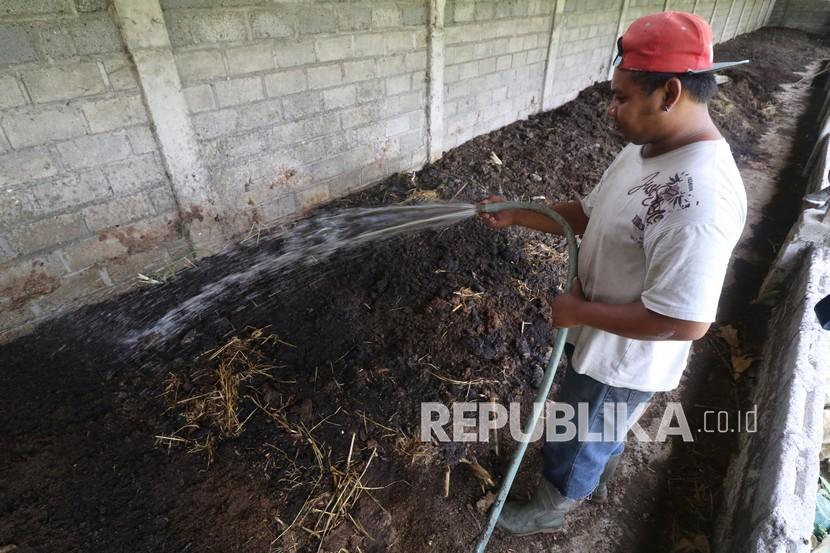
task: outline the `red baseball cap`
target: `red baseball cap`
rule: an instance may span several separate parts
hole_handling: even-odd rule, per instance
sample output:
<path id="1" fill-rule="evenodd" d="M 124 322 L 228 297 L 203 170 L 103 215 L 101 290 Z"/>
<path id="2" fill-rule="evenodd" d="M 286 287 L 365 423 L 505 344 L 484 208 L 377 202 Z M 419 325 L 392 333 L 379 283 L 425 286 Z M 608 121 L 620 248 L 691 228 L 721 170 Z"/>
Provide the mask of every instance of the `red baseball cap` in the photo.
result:
<path id="1" fill-rule="evenodd" d="M 632 71 L 675 73 L 702 73 L 714 71 L 749 62 L 749 60 L 713 63 L 713 54 L 712 31 L 707 21 L 699 16 L 684 12 L 661 12 L 642 17 L 634 21 L 617 43 L 618 51 L 613 66 Z"/>

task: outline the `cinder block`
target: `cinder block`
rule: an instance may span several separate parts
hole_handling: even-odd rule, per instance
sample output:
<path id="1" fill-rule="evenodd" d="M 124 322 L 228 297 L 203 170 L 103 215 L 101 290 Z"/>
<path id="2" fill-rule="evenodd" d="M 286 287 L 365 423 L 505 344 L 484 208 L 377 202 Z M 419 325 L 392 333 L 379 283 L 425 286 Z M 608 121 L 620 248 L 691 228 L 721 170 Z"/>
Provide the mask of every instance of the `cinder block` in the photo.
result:
<path id="1" fill-rule="evenodd" d="M 473 61 L 461 65 L 459 68 L 459 79 L 462 81 L 478 76 L 479 72 L 479 61 Z"/>
<path id="2" fill-rule="evenodd" d="M 132 63 L 125 59 L 114 59 L 103 62 L 111 85 L 115 91 L 134 89 L 138 87 L 138 78 L 135 68 Z"/>
<path id="3" fill-rule="evenodd" d="M 309 165 L 308 170 L 312 177 L 316 181 L 322 181 L 334 177 L 343 173 L 347 170 L 345 162 L 345 158 L 343 154 Z"/>
<path id="4" fill-rule="evenodd" d="M 297 25 L 296 16 L 285 12 L 265 11 L 256 10 L 251 12 L 250 16 L 251 26 L 254 38 L 281 38 L 293 36 Z"/>
<path id="5" fill-rule="evenodd" d="M 422 5 L 422 6 L 403 6 L 402 21 L 403 25 L 408 26 L 419 26 L 427 24 L 427 14 L 426 7 Z"/>
<path id="6" fill-rule="evenodd" d="M 324 62 L 350 58 L 352 55 L 352 35 L 340 36 L 318 39 L 315 44 L 318 60 Z"/>
<path id="7" fill-rule="evenodd" d="M 274 47 L 274 54 L 277 66 L 282 68 L 310 64 L 317 61 L 313 41 L 304 41 L 300 42 L 290 41 L 277 41 Z"/>
<path id="8" fill-rule="evenodd" d="M 27 103 L 26 99 L 21 90 L 17 79 L 10 75 L 0 76 L 0 109 L 19 106 Z"/>
<path id="9" fill-rule="evenodd" d="M 0 155 L 0 187 L 25 183 L 32 180 L 49 177 L 56 174 L 57 170 L 46 150 L 42 148 L 33 148 Z"/>
<path id="10" fill-rule="evenodd" d="M 427 61 L 426 51 L 420 51 L 406 54 L 404 60 L 406 68 L 410 70 L 425 70 Z"/>
<path id="11" fill-rule="evenodd" d="M 265 222 L 270 224 L 291 217 L 295 215 L 298 209 L 294 193 L 285 194 L 277 198 L 270 199 L 258 204 L 257 208 L 260 212 Z"/>
<path id="12" fill-rule="evenodd" d="M 0 226 L 7 227 L 22 221 L 29 220 L 35 217 L 38 212 L 38 208 L 34 196 L 33 191 L 28 187 L 4 187 L 0 191 Z"/>
<path id="13" fill-rule="evenodd" d="M 353 105 L 357 102 L 356 89 L 354 85 L 349 85 L 341 87 L 327 90 L 323 92 L 324 105 L 326 110 L 337 109 Z"/>
<path id="14" fill-rule="evenodd" d="M 213 43 L 240 41 L 247 39 L 247 28 L 244 12 L 211 10 L 207 12 L 196 12 L 174 11 L 165 14 L 171 44 L 176 47 L 194 44 Z"/>
<path id="15" fill-rule="evenodd" d="M 201 140 L 216 138 L 232 132 L 236 127 L 238 116 L 237 112 L 232 109 L 227 109 L 215 111 L 205 112 L 194 115 L 192 120 L 197 137 Z"/>
<path id="16" fill-rule="evenodd" d="M 414 49 L 414 36 L 412 32 L 408 31 L 396 31 L 392 32 L 388 32 L 384 34 L 384 42 L 387 53 L 402 52 L 409 52 Z"/>
<path id="17" fill-rule="evenodd" d="M 102 11 L 106 9 L 107 5 L 107 0 L 75 0 L 76 9 L 80 13 L 89 13 L 93 12 Z"/>
<path id="18" fill-rule="evenodd" d="M 377 72 L 376 61 L 373 59 L 366 59 L 368 60 L 349 61 L 343 62 L 343 72 L 345 76 L 345 82 L 353 82 L 371 79 L 377 76 Z"/>
<path id="19" fill-rule="evenodd" d="M 129 195 L 148 187 L 168 183 L 167 178 L 153 154 L 146 154 L 141 156 L 133 157 L 124 162 L 105 167 L 103 171 L 109 186 L 115 196 Z"/>
<path id="20" fill-rule="evenodd" d="M 152 152 L 158 149 L 155 139 L 149 127 L 147 126 L 141 126 L 128 129 L 126 133 L 132 149 L 133 153 L 140 154 Z"/>
<path id="21" fill-rule="evenodd" d="M 386 79 L 386 87 L 387 95 L 396 95 L 407 92 L 411 90 L 411 78 L 410 73 L 398 76 L 392 77 Z"/>
<path id="22" fill-rule="evenodd" d="M 63 248 L 63 256 L 72 271 L 80 271 L 110 259 L 122 258 L 127 255 L 128 246 L 116 236 L 103 234 L 99 236 L 94 236 L 69 245 Z"/>
<path id="23" fill-rule="evenodd" d="M 355 5 L 342 4 L 336 8 L 337 26 L 340 31 L 360 31 L 370 29 L 373 19 L 372 8 Z"/>
<path id="24" fill-rule="evenodd" d="M 495 41 L 491 41 L 493 40 L 465 47 L 462 48 L 473 48 L 473 57 L 476 59 L 481 59 L 491 57 L 494 55 L 494 48 Z"/>
<path id="25" fill-rule="evenodd" d="M 385 127 L 385 133 L 386 137 L 395 136 L 406 132 L 410 130 L 410 119 L 408 115 L 402 115 L 387 121 Z"/>
<path id="26" fill-rule="evenodd" d="M 148 191 L 147 195 L 151 202 L 156 213 L 161 214 L 171 212 L 176 210 L 175 200 L 171 190 L 169 187 L 158 187 Z"/>
<path id="27" fill-rule="evenodd" d="M 188 52 L 178 52 L 174 56 L 179 74 L 184 84 L 190 84 L 197 81 L 212 80 L 226 76 L 225 64 L 220 50 L 216 49 L 215 49 Z"/>
<path id="28" fill-rule="evenodd" d="M 295 121 L 316 113 L 323 111 L 323 102 L 322 93 L 311 91 L 304 93 L 283 97 L 283 114 L 286 121 Z"/>
<path id="29" fill-rule="evenodd" d="M 147 115 L 140 96 L 131 96 L 93 102 L 88 102 L 81 105 L 81 109 L 87 120 L 90 130 L 95 133 L 107 131 L 147 122 Z"/>
<path id="30" fill-rule="evenodd" d="M 236 48 L 228 49 L 226 53 L 229 71 L 231 75 L 237 75 L 275 69 L 271 43 L 266 44 L 258 44 Z"/>
<path id="31" fill-rule="evenodd" d="M 377 63 L 378 76 L 383 77 L 399 74 L 405 71 L 404 66 L 404 55 L 392 55 L 378 58 Z"/>
<path id="32" fill-rule="evenodd" d="M 96 170 L 60 178 L 50 182 L 38 184 L 32 187 L 33 194 L 38 206 L 38 213 L 44 215 L 60 210 L 75 207 L 93 201 L 98 201 L 111 195 L 109 184 L 100 171 Z"/>
<path id="33" fill-rule="evenodd" d="M 365 104 L 343 110 L 340 115 L 343 129 L 346 129 L 363 126 L 374 122 L 380 119 L 380 113 L 382 110 L 382 106 L 381 102 L 370 102 Z"/>
<path id="34" fill-rule="evenodd" d="M 320 183 L 310 187 L 296 192 L 296 199 L 299 209 L 307 209 L 328 201 L 331 197 L 331 191 L 328 183 Z"/>
<path id="35" fill-rule="evenodd" d="M 114 21 L 106 15 L 100 16 L 83 16 L 71 22 L 68 26 L 69 33 L 72 38 L 78 55 L 85 55 L 112 52 L 119 52 L 124 50 L 122 39 Z"/>
<path id="36" fill-rule="evenodd" d="M 263 99 L 264 97 L 262 82 L 261 78 L 256 76 L 216 82 L 214 85 L 219 107 L 225 107 L 243 104 Z"/>
<path id="37" fill-rule="evenodd" d="M 425 136 L 422 130 L 421 129 L 399 136 L 400 152 L 411 152 L 424 145 L 425 141 Z"/>
<path id="38" fill-rule="evenodd" d="M 472 22 L 475 18 L 475 1 L 459 1 L 455 3 L 453 13 L 453 21 L 456 23 Z"/>
<path id="39" fill-rule="evenodd" d="M 226 157 L 231 159 L 247 157 L 257 154 L 262 155 L 269 147 L 270 134 L 268 130 L 258 130 L 256 131 L 221 139 L 219 143 L 220 150 L 225 153 Z"/>
<path id="40" fill-rule="evenodd" d="M 380 80 L 376 80 L 372 81 L 365 81 L 356 84 L 356 97 L 357 103 L 363 103 L 374 100 L 377 100 L 385 96 L 385 90 L 384 81 Z"/>
<path id="41" fill-rule="evenodd" d="M 401 112 L 407 112 L 421 109 L 422 111 L 425 107 L 424 94 L 421 92 L 413 92 L 408 94 L 405 94 L 399 97 L 399 108 Z"/>
<path id="42" fill-rule="evenodd" d="M 67 59 L 77 55 L 75 46 L 66 28 L 58 24 L 48 23 L 40 21 L 28 21 L 22 24 L 26 29 L 32 40 L 39 59 L 52 61 Z"/>
<path id="43" fill-rule="evenodd" d="M 325 156 L 332 157 L 338 154 L 345 152 L 359 144 L 359 136 L 356 130 L 352 129 L 332 134 L 325 137 L 322 140 Z"/>
<path id="44" fill-rule="evenodd" d="M 64 13 L 71 13 L 72 9 L 71 4 L 65 0 L 4 0 L 2 7 L 2 15 L 7 15 L 11 16 L 18 15 L 33 15 L 49 13 L 61 14 Z"/>
<path id="45" fill-rule="evenodd" d="M 190 113 L 197 113 L 217 108 L 210 85 L 205 84 L 186 88 L 182 91 L 189 109 Z"/>
<path id="46" fill-rule="evenodd" d="M 33 101 L 39 103 L 60 100 L 67 100 L 79 97 L 102 93 L 106 91 L 106 87 L 96 63 L 78 63 L 69 65 L 52 67 L 23 73 L 23 80 Z"/>
<path id="47" fill-rule="evenodd" d="M 308 84 L 311 89 L 327 88 L 339 85 L 344 81 L 342 69 L 339 64 L 317 67 L 312 67 L 307 70 Z"/>
<path id="48" fill-rule="evenodd" d="M 354 35 L 353 50 L 354 57 L 368 57 L 384 55 L 386 53 L 385 48 L 384 34 L 380 33 L 374 33 L 370 34 L 362 34 Z"/>
<path id="49" fill-rule="evenodd" d="M 53 140 L 63 140 L 83 135 L 86 131 L 83 117 L 75 108 L 62 106 L 57 108 L 43 109 L 27 112 L 13 112 L 1 117 L 0 122 L 12 146 L 16 148 L 45 144 Z"/>
<path id="50" fill-rule="evenodd" d="M 35 222 L 11 229 L 7 234 L 9 244 L 17 251 L 24 255 L 32 253 L 76 239 L 89 233 L 80 214 L 75 213 L 61 215 L 50 216 Z"/>
<path id="51" fill-rule="evenodd" d="M 79 169 L 123 160 L 132 154 L 131 146 L 124 132 L 106 133 L 86 136 L 58 144 L 57 148 L 63 161 L 64 165 L 72 169 Z"/>
<path id="52" fill-rule="evenodd" d="M 324 145 L 322 140 L 317 140 L 315 141 L 305 141 L 295 145 L 292 149 L 292 156 L 298 163 L 306 164 L 321 160 L 324 156 Z M 329 131 L 337 129 L 331 128 Z"/>
<path id="53" fill-rule="evenodd" d="M 474 10 L 474 16 L 476 21 L 488 21 L 492 20 L 496 18 L 496 7 L 495 3 L 491 4 L 490 3 L 476 2 Z"/>
<path id="54" fill-rule="evenodd" d="M 319 6 L 306 4 L 298 14 L 298 29 L 301 34 L 309 34 L 330 33 L 337 30 L 337 18 L 332 16 L 332 8 L 327 6 Z"/>
<path id="55" fill-rule="evenodd" d="M 265 86 L 268 97 L 279 97 L 285 95 L 303 91 L 307 88 L 307 81 L 304 69 L 294 69 L 266 75 L 264 79 Z"/>
<path id="56" fill-rule="evenodd" d="M 282 110 L 282 100 L 278 98 L 238 107 L 238 112 L 237 129 L 242 130 L 270 126 L 277 124 L 283 121 Z"/>
<path id="57" fill-rule="evenodd" d="M 32 39 L 22 25 L 6 23 L 0 23 L 0 65 L 5 64 L 24 63 L 36 60 L 36 53 Z"/>
<path id="58" fill-rule="evenodd" d="M 401 24 L 401 11 L 399 7 L 395 6 L 386 6 L 384 7 L 376 7 L 372 9 L 372 26 L 377 29 L 392 28 L 399 27 Z"/>
<path id="59" fill-rule="evenodd" d="M 502 55 L 497 58 L 496 63 L 496 71 L 503 71 L 510 68 L 512 65 L 512 55 Z"/>
<path id="60" fill-rule="evenodd" d="M 143 193 L 114 199 L 105 203 L 97 204 L 87 207 L 81 212 L 88 228 L 92 231 L 96 231 L 125 224 L 153 215 L 154 211 L 150 202 Z"/>

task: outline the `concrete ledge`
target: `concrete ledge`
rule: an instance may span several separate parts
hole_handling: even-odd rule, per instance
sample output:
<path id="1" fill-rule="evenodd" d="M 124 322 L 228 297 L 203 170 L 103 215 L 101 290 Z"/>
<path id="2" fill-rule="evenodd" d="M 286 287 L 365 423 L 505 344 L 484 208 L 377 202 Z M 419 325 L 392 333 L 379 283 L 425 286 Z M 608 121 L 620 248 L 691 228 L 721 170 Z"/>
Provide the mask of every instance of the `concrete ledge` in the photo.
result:
<path id="1" fill-rule="evenodd" d="M 826 294 L 830 283 L 830 253 L 825 246 L 811 244 L 804 247 L 801 257 L 803 262 L 786 285 L 771 319 L 754 403 L 758 406 L 757 432 L 743 435 L 740 454 L 731 464 L 725 483 L 724 509 L 715 534 L 716 551 L 735 553 L 777 552 L 788 553 L 809 551 L 815 505 L 822 434 L 822 415 L 828 378 L 823 366 L 830 357 L 830 336 L 820 328 L 812 308 Z"/>

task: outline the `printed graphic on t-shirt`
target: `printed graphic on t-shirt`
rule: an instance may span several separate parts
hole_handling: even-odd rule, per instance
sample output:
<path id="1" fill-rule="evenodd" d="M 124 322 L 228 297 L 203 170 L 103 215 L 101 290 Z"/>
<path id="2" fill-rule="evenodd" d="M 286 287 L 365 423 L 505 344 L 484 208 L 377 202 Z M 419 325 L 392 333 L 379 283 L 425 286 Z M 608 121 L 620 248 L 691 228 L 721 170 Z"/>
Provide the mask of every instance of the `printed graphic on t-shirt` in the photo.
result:
<path id="1" fill-rule="evenodd" d="M 674 211 L 687 209 L 693 205 L 699 205 L 693 194 L 694 187 L 692 177 L 685 170 L 672 175 L 666 180 L 660 178 L 660 172 L 655 172 L 644 177 L 642 183 L 629 189 L 628 196 L 637 194 L 642 196 L 641 205 L 647 208 L 644 213 L 640 212 L 635 215 L 632 220 L 633 229 L 631 237 L 638 245 L 643 246 L 644 232 L 646 226 L 659 222 L 668 214 Z"/>

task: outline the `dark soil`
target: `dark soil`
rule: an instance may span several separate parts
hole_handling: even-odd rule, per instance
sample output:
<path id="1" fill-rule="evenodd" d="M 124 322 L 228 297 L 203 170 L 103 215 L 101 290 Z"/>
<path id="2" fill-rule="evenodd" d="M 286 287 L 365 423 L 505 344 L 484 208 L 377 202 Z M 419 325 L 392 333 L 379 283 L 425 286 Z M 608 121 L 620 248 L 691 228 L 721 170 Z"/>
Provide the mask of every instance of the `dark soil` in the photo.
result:
<path id="1" fill-rule="evenodd" d="M 207 259 L 165 283 L 71 313 L 0 349 L 0 546 L 15 544 L 19 553 L 34 551 L 317 551 L 322 526 L 314 527 L 343 477 L 366 468 L 363 491 L 347 519 L 327 533 L 321 551 L 469 551 L 486 519 L 486 489 L 467 462 L 475 460 L 499 482 L 514 446 L 502 432 L 499 452 L 487 444 L 438 446 L 418 442 L 421 402 L 532 400 L 553 338 L 548 306 L 565 274 L 564 244 L 556 238 L 522 231 L 495 232 L 472 220 L 444 230 L 419 233 L 334 256 L 309 272 L 256 284 L 255 290 L 235 290 L 162 347 L 130 353 L 119 339 L 129 330 L 139 328 L 245 262 L 253 244 Z M 418 196 L 473 201 L 497 192 L 512 197 L 564 200 L 587 194 L 623 143 L 605 122 L 608 83 L 587 89 L 572 103 L 470 141 L 414 175 L 397 175 L 370 189 L 320 209 L 398 203 Z M 725 43 L 715 55 L 723 59 L 751 57 L 753 64 L 727 72 L 734 82 L 720 92 L 712 108 L 740 163 L 749 157 L 775 110 L 774 91 L 816 57 L 817 39 L 794 31 L 767 29 Z M 175 401 L 208 390 L 212 381 L 203 375 L 217 364 L 200 355 L 258 327 L 281 338 L 259 348 L 272 377 L 255 375 L 241 386 L 240 418 L 250 417 L 239 436 L 226 436 L 208 415 L 186 428 L 186 405 Z M 690 515 L 662 521 L 674 529 L 660 549 L 665 551 L 679 535 L 711 532 L 712 513 L 699 516 L 689 488 L 659 503 L 648 487 L 637 487 L 635 477 L 623 490 L 626 507 L 616 514 L 627 531 L 607 551 L 649 550 L 655 522 L 667 508 Z M 519 540 L 496 534 L 491 550 L 580 550 L 580 539 L 596 531 L 590 520 L 602 507 L 589 506 L 564 535 Z M 734 444 L 725 443 L 696 466 L 702 472 L 714 467 L 711 499 L 716 506 L 719 480 Z M 533 461 L 527 461 L 518 490 L 532 482 Z M 450 497 L 443 498 L 445 467 L 451 467 Z M 305 504 L 315 509 L 299 524 L 291 524 Z M 695 389 L 710 386 L 703 374 L 694 374 Z M 683 512 L 674 500 L 694 506 Z M 281 247 L 278 239 L 261 247 Z"/>

